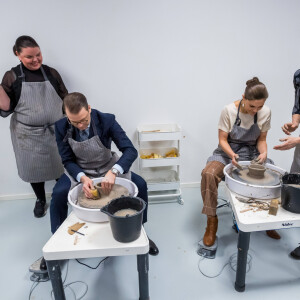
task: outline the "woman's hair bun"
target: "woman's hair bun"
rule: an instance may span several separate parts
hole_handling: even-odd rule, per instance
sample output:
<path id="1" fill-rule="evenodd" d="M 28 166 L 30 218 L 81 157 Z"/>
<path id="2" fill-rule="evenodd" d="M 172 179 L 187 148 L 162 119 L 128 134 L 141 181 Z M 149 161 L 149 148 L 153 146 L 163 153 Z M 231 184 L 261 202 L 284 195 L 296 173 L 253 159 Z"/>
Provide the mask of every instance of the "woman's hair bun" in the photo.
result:
<path id="1" fill-rule="evenodd" d="M 13 47 L 13 52 L 15 56 L 19 55 L 16 53 L 21 53 L 23 48 L 32 47 L 32 48 L 36 47 L 40 47 L 39 46 L 35 40 L 32 37 L 24 35 L 17 38 L 15 43 Z"/>
<path id="2" fill-rule="evenodd" d="M 246 86 L 250 85 L 254 85 L 260 83 L 259 79 L 257 78 L 259 77 L 253 77 L 253 78 L 249 80 L 246 82 Z"/>

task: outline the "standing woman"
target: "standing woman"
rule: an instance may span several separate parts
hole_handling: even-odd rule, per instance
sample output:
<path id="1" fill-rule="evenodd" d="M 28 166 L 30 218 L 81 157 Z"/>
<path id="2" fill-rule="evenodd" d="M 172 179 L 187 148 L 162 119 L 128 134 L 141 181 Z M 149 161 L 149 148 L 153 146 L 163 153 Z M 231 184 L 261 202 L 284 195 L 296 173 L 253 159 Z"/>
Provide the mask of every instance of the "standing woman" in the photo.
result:
<path id="1" fill-rule="evenodd" d="M 258 157 L 259 163 L 273 163 L 267 156 L 267 145 L 266 141 L 267 133 L 270 128 L 271 112 L 269 108 L 264 104 L 268 96 L 268 92 L 264 84 L 260 82 L 258 78 L 254 77 L 246 82 L 246 88 L 241 100 L 236 101 L 226 106 L 222 111 L 220 118 L 218 127 L 219 131 L 219 147 L 214 151 L 212 156 L 208 158 L 206 166 L 202 172 L 201 189 L 202 198 L 204 203 L 202 213 L 207 215 L 207 224 L 206 231 L 203 238 L 203 243 L 207 246 L 212 246 L 215 242 L 218 225 L 218 220 L 216 212 L 218 191 L 218 185 L 224 176 L 223 172 L 224 166 L 230 163 L 236 166 L 238 159 L 242 161 L 250 161 Z M 269 236 L 276 239 L 280 238 L 279 234 L 273 230 L 266 232 Z"/>
<path id="2" fill-rule="evenodd" d="M 18 173 L 21 179 L 31 184 L 37 198 L 34 209 L 34 215 L 39 218 L 45 215 L 45 209 L 46 199 L 44 186 L 46 181 L 59 178 L 63 173 L 63 168 L 56 144 L 54 130 L 54 123 L 63 117 L 62 104 L 62 100 L 68 92 L 58 72 L 54 69 L 46 65 L 42 65 L 43 58 L 40 48 L 36 41 L 30 36 L 20 36 L 16 41 L 13 47 L 13 53 L 20 59 L 20 64 L 5 73 L 0 86 L 0 116 L 5 117 L 11 114 L 10 127 L 11 137 L 17 163 Z"/>

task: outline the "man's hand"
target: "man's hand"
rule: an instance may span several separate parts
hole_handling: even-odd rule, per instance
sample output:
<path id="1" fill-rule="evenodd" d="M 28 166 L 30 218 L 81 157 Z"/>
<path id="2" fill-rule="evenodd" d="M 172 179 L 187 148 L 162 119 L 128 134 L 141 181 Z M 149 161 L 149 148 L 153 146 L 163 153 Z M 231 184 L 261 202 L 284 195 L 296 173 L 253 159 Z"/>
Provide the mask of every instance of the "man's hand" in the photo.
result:
<path id="1" fill-rule="evenodd" d="M 289 122 L 291 123 L 287 123 L 282 126 L 282 129 L 285 134 L 290 135 L 292 131 L 293 132 L 298 128 L 298 124 L 297 123 Z"/>
<path id="2" fill-rule="evenodd" d="M 273 147 L 273 149 L 278 150 L 288 150 L 295 147 L 296 145 L 300 143 L 300 138 L 298 137 L 286 137 L 288 138 L 283 138 L 279 140 L 284 143 L 281 144 Z"/>
<path id="3" fill-rule="evenodd" d="M 265 163 L 265 162 L 267 158 L 267 153 L 265 152 L 263 153 L 262 153 L 256 158 L 256 162 L 259 164 L 261 164 Z"/>
<path id="4" fill-rule="evenodd" d="M 102 182 L 101 180 L 101 186 L 102 190 L 105 194 L 109 194 L 112 188 L 115 183 L 115 181 L 116 175 L 111 172 L 111 170 L 109 170 L 106 174 L 103 180 Z"/>
<path id="5" fill-rule="evenodd" d="M 83 190 L 85 194 L 86 197 L 89 198 L 93 198 L 93 196 L 90 191 L 90 190 L 94 188 L 94 186 L 93 181 L 87 176 L 85 175 L 81 177 L 80 180 L 83 184 Z"/>

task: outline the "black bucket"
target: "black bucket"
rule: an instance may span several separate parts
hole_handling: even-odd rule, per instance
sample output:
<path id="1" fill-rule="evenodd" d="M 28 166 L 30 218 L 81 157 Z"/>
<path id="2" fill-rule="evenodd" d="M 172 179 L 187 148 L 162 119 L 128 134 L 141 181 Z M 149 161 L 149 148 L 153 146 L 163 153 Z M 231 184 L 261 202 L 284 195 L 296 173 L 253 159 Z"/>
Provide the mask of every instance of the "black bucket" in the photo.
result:
<path id="1" fill-rule="evenodd" d="M 282 177 L 281 182 L 282 180 L 281 195 L 281 206 L 286 210 L 295 213 L 300 213 L 300 174 L 287 174 Z M 299 187 L 293 186 L 291 186 L 295 184 L 295 185 L 299 185 Z"/>
<path id="2" fill-rule="evenodd" d="M 124 196 L 113 200 L 108 204 L 101 209 L 101 213 L 102 212 L 108 215 L 113 236 L 117 241 L 125 243 L 131 242 L 139 238 L 141 231 L 143 215 L 146 205 L 145 201 L 138 197 Z M 115 216 L 114 214 L 118 211 L 124 209 L 132 209 L 137 211 L 137 213 L 132 215 L 122 216 Z"/>

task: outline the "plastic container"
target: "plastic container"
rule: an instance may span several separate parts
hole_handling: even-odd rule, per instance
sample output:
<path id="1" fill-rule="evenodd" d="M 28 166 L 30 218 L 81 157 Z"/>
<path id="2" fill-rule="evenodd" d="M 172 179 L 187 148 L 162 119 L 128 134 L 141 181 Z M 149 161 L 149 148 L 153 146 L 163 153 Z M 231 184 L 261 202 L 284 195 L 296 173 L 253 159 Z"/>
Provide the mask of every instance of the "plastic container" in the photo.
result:
<path id="1" fill-rule="evenodd" d="M 107 215 L 103 213 L 98 209 L 85 208 L 78 205 L 77 206 L 77 201 L 79 193 L 82 189 L 82 184 L 79 184 L 71 190 L 69 192 L 68 197 L 68 201 L 72 207 L 73 210 L 75 214 L 79 219 L 90 222 L 105 222 L 109 221 L 108 217 Z M 138 193 L 138 189 L 136 185 L 131 181 L 120 177 L 116 177 L 116 179 L 115 183 L 123 186 L 127 188 L 130 194 L 130 196 L 136 196 Z M 99 177 L 101 178 L 97 178 L 93 179 L 93 181 L 95 185 L 103 180 L 104 177 Z"/>
<path id="2" fill-rule="evenodd" d="M 168 147 L 170 148 L 158 148 L 144 149 L 140 149 L 139 155 L 140 163 L 141 167 L 151 167 L 166 166 L 170 166 L 179 165 L 180 163 L 180 154 L 177 148 L 173 147 Z M 151 155 L 151 153 L 153 153 L 158 154 L 162 156 L 161 158 L 141 158 L 142 155 Z M 171 151 L 175 151 L 177 157 L 164 157 L 167 153 Z"/>
<path id="3" fill-rule="evenodd" d="M 146 180 L 148 187 L 148 191 L 150 192 L 154 191 L 158 191 L 175 190 L 180 188 L 180 183 L 179 179 L 178 174 L 175 170 L 158 168 L 154 168 L 156 170 L 150 169 L 141 173 L 142 177 Z"/>
<path id="4" fill-rule="evenodd" d="M 181 131 L 181 127 L 177 124 L 144 124 L 146 125 L 141 125 L 137 127 L 139 141 L 156 141 L 175 140 L 180 140 L 182 135 Z"/>
<path id="5" fill-rule="evenodd" d="M 287 174 L 282 177 L 281 198 L 281 206 L 286 210 L 295 213 L 300 213 L 300 174 Z"/>
<path id="6" fill-rule="evenodd" d="M 117 241 L 125 243 L 131 242 L 139 238 L 141 231 L 142 226 L 143 212 L 146 207 L 146 203 L 141 198 L 135 197 L 123 197 L 112 200 L 109 204 L 101 208 L 101 212 L 107 214 L 109 218 L 111 228 L 113 236 Z M 132 215 L 124 216 L 116 216 L 113 214 L 122 209 L 132 209 L 137 211 L 137 213 Z"/>

